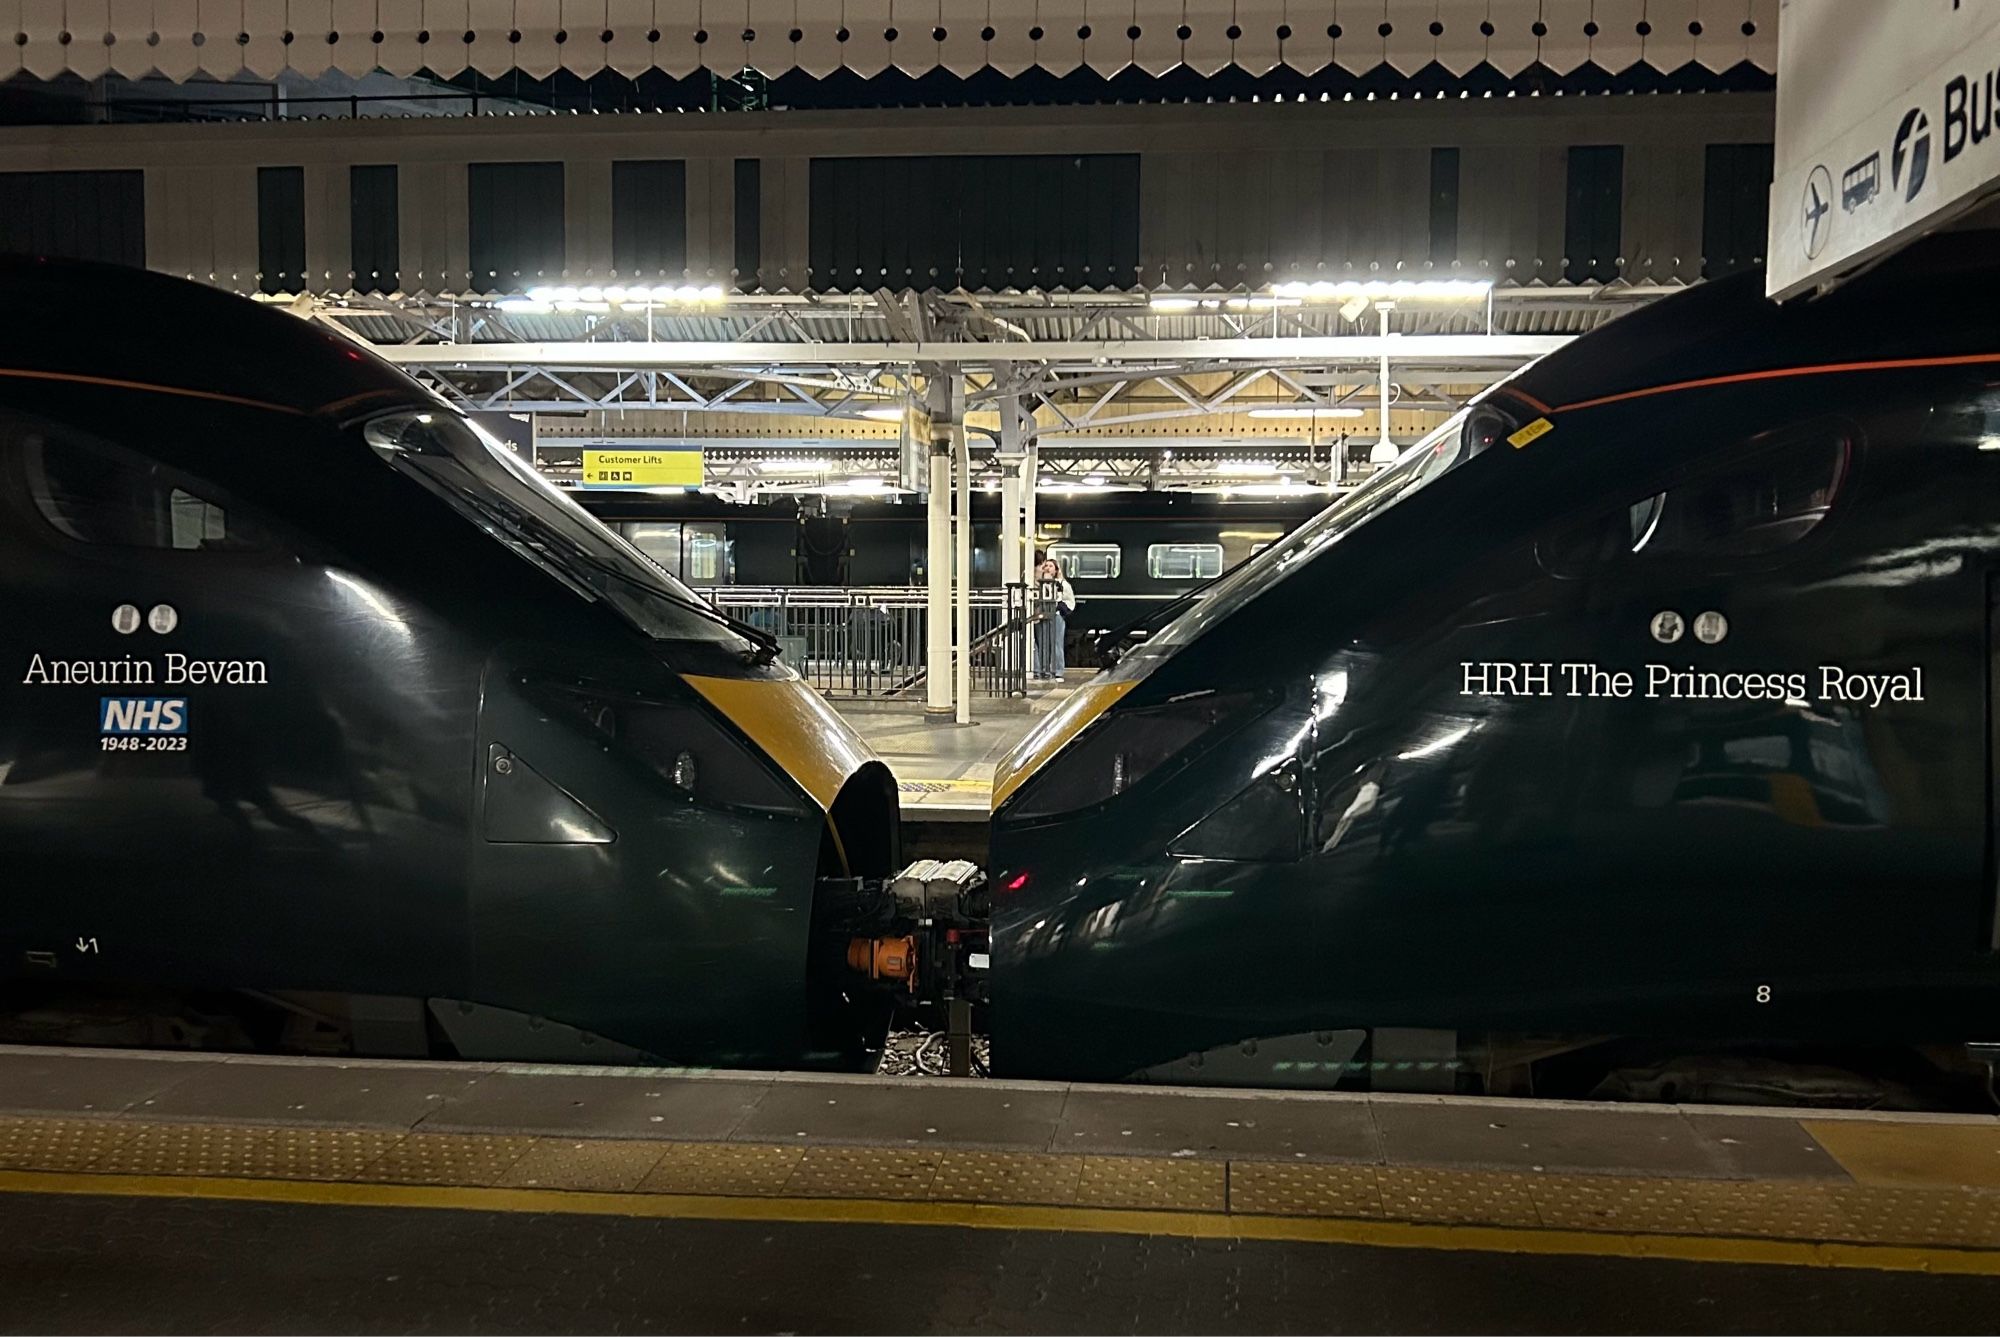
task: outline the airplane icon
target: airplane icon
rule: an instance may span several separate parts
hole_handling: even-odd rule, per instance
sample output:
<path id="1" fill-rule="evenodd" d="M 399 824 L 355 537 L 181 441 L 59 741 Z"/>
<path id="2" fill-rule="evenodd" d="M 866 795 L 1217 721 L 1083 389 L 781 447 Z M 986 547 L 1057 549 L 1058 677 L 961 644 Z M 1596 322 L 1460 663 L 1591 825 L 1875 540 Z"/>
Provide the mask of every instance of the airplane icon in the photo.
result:
<path id="1" fill-rule="evenodd" d="M 1803 204 L 1803 218 L 1805 251 L 1808 259 L 1816 258 L 1823 249 L 1831 229 L 1832 203 L 1833 194 L 1831 176 L 1827 168 L 1822 165 L 1814 168 L 1808 177 Z"/>

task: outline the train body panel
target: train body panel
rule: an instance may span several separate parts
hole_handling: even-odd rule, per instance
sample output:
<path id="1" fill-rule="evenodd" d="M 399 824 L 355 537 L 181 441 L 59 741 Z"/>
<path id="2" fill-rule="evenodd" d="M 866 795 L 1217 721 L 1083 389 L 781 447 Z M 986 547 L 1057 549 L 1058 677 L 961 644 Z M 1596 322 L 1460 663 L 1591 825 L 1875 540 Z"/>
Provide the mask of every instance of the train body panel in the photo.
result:
<path id="1" fill-rule="evenodd" d="M 1298 1080 L 1290 1037 L 1390 1028 L 1667 1037 L 1694 1041 L 1961 1041 L 1987 1033 L 2000 1006 L 1991 857 L 1992 580 L 2000 561 L 2000 360 L 1938 365 L 1930 360 L 1999 353 L 1975 320 L 1940 320 L 1875 284 L 1809 310 L 1770 310 L 1746 280 L 1663 302 L 1536 365 L 1426 447 L 1281 545 L 1111 672 L 1123 692 L 1037 765 L 1033 738 L 1000 777 L 993 843 L 996 1067 L 1044 1076 L 1120 1079 L 1222 1049 L 1267 1054 L 1266 1078 Z M 1928 282 L 1980 293 L 2000 285 L 1978 265 Z"/>
<path id="2" fill-rule="evenodd" d="M 415 385 L 290 317 L 168 279 L 81 267 L 21 267 L 16 290 L 57 283 L 46 310 L 80 310 L 78 290 L 139 283 L 162 310 L 184 309 L 223 351 L 282 349 L 296 374 L 280 385 L 239 364 L 230 382 L 195 364 L 127 349 L 110 380 L 74 346 L 8 347 L 0 364 L 0 566 L 9 592 L 0 643 L 0 848 L 20 894 L 0 919 L 0 979 L 14 988 L 97 986 L 401 1000 L 419 1035 L 439 1031 L 459 1053 L 506 1057 L 647 1055 L 680 1062 L 786 1064 L 840 1061 L 815 1031 L 826 991 L 808 970 L 816 889 L 824 876 L 894 871 L 896 807 L 889 773 L 841 722 L 788 706 L 805 689 L 746 632 L 725 625 Z"/>

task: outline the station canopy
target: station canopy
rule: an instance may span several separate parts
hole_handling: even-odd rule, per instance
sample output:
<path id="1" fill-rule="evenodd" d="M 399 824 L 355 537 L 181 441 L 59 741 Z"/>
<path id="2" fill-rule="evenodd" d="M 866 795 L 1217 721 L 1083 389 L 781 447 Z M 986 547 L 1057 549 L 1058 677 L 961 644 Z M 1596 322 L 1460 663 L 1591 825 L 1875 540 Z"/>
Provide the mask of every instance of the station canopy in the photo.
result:
<path id="1" fill-rule="evenodd" d="M 1407 76 L 1435 66 L 1457 76 L 1484 65 L 1511 77 L 1537 65 L 1561 75 L 1589 66 L 1617 73 L 1643 64 L 1665 73 L 1689 67 L 1775 69 L 1779 0 L 19 0 L 19 30 L 5 47 L 17 69 L 46 80 L 63 75 L 230 79 L 342 73 L 526 76 L 712 72 L 874 77 L 894 68 L 916 78 L 940 69 L 965 78 L 989 69 L 1011 77 L 1035 68 L 1060 76 L 1085 67 L 1107 78 L 1134 67 L 1153 75 L 1184 66 L 1207 76 L 1232 65 L 1256 75 L 1284 66 L 1306 74 L 1336 66 L 1357 74 L 1387 66 Z"/>

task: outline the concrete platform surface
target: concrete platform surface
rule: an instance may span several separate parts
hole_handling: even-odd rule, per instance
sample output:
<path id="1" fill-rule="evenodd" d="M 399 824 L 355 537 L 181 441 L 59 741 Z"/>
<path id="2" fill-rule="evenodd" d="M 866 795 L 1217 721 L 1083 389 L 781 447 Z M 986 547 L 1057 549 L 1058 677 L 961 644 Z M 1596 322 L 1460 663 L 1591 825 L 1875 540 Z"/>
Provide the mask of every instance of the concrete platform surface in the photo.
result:
<path id="1" fill-rule="evenodd" d="M 2000 1119 L 1961 1115 L 1805 1114 L 1708 1108 L 483 1064 L 408 1063 L 0 1047 L 0 1331 L 1781 1331 L 1986 1331 L 2000 1301 Z"/>
<path id="2" fill-rule="evenodd" d="M 1079 670 L 1061 687 L 1037 686 L 1026 700 L 1006 702 L 982 701 L 975 703 L 971 725 L 928 721 L 921 703 L 833 702 L 836 708 L 882 758 L 897 779 L 904 817 L 925 821 L 987 821 L 995 765 L 1050 710 L 1090 673 Z"/>
<path id="3" fill-rule="evenodd" d="M 1971 1251 L 1950 1266 L 1999 1273 L 2000 1229 L 2000 1120 L 1983 1116 L 1801 1113 L 1680 1107 L 631 1069 L 304 1059 L 0 1047 L 0 1170 L 17 1189 L 41 1174 L 177 1176 L 528 1188 L 739 1197 L 959 1202 L 1288 1219 L 1486 1226 L 1510 1231 L 1635 1233 Z"/>

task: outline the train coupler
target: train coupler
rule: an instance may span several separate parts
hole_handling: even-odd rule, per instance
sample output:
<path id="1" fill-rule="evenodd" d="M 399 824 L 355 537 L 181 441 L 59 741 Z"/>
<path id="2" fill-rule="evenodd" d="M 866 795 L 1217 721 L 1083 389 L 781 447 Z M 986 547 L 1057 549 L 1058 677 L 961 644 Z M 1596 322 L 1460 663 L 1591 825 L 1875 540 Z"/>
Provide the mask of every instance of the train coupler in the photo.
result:
<path id="1" fill-rule="evenodd" d="M 954 1075 L 968 1075 L 973 1008 L 986 1002 L 990 959 L 989 910 L 984 871 L 966 861 L 919 860 L 889 879 L 855 878 L 823 880 L 816 912 L 822 942 L 838 950 L 849 979 L 893 992 L 901 1006 L 929 1015 L 929 1024 L 947 1032 Z"/>

